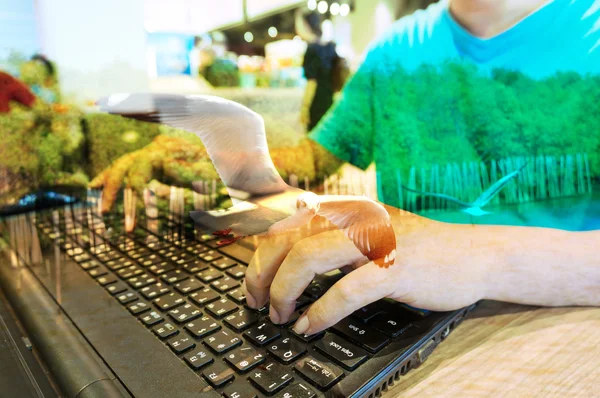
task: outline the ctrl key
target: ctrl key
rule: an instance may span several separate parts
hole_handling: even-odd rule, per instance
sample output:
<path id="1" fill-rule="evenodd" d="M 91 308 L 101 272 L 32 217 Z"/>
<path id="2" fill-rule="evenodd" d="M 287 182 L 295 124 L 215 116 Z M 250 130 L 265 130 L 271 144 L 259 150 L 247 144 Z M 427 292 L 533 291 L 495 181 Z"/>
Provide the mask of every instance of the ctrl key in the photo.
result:
<path id="1" fill-rule="evenodd" d="M 307 356 L 296 363 L 295 369 L 309 381 L 321 389 L 326 390 L 343 377 L 343 370 L 337 366 L 324 359 L 321 359 L 314 356 Z"/>

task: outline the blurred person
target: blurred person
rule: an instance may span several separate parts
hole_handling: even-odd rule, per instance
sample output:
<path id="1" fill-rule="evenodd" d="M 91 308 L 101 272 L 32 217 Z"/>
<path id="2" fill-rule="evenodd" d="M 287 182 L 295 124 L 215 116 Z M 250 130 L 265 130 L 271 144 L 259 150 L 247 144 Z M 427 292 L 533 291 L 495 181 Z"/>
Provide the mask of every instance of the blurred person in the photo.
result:
<path id="1" fill-rule="evenodd" d="M 308 131 L 312 130 L 325 114 L 333 103 L 333 98 L 335 93 L 333 76 L 337 54 L 335 42 L 323 40 L 322 21 L 321 17 L 317 12 L 304 13 L 299 9 L 296 14 L 296 32 L 308 44 L 303 63 L 304 75 L 307 80 L 300 115 L 301 123 L 306 126 Z"/>

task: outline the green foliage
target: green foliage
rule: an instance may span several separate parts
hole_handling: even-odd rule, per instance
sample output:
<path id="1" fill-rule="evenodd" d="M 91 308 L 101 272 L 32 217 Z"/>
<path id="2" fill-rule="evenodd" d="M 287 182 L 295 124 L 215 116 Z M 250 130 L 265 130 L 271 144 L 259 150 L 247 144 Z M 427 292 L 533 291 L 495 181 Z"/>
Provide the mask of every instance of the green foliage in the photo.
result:
<path id="1" fill-rule="evenodd" d="M 411 168 L 428 170 L 435 165 L 476 161 L 488 162 L 508 157 L 548 155 L 553 156 L 582 153 L 588 153 L 592 177 L 600 178 L 600 77 L 582 76 L 575 73 L 559 73 L 541 80 L 532 79 L 520 72 L 507 70 L 495 70 L 485 74 L 470 63 L 450 62 L 436 66 L 424 65 L 411 72 L 395 66 L 388 76 L 376 76 L 377 95 L 373 99 L 373 109 L 377 116 L 375 160 L 382 179 L 381 183 L 386 202 L 397 205 L 397 169 L 403 182 L 407 182 Z"/>
<path id="2" fill-rule="evenodd" d="M 228 60 L 217 59 L 213 64 L 207 67 L 203 74 L 206 80 L 214 87 L 238 87 L 240 83 L 238 69 L 236 64 Z"/>
<path id="3" fill-rule="evenodd" d="M 89 157 L 87 167 L 87 171 L 90 176 L 95 176 L 111 164 L 115 160 L 121 156 L 141 148 L 149 144 L 160 132 L 159 125 L 128 119 L 118 116 L 106 114 L 95 113 L 84 116 Z"/>

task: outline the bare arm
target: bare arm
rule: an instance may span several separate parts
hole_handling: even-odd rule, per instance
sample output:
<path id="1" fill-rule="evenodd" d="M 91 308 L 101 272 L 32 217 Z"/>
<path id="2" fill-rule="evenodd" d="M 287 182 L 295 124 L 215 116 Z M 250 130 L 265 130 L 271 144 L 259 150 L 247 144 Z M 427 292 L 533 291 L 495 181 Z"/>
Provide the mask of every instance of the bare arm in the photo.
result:
<path id="1" fill-rule="evenodd" d="M 574 232 L 542 228 L 506 227 L 494 227 L 482 226 L 478 239 L 489 237 L 487 244 L 491 246 L 491 256 L 495 252 L 498 261 L 493 263 L 490 275 L 493 279 L 487 283 L 486 298 L 502 301 L 547 306 L 571 306 L 575 305 L 590 306 L 600 305 L 600 258 L 599 254 L 600 240 L 600 231 Z M 486 244 L 485 240 L 481 242 L 484 249 Z"/>

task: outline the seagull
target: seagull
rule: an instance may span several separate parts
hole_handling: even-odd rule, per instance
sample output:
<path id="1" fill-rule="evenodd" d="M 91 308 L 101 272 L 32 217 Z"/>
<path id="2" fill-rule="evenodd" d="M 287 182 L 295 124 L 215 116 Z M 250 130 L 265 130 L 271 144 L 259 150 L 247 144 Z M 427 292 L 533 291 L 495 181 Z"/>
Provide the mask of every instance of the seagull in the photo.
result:
<path id="1" fill-rule="evenodd" d="M 140 120 L 164 124 L 196 134 L 202 141 L 218 173 L 232 198 L 233 206 L 227 209 L 208 211 L 196 211 L 189 213 L 195 222 L 214 228 L 216 236 L 224 238 L 220 243 L 227 244 L 250 235 L 274 235 L 305 225 L 317 215 L 321 216 L 344 231 L 346 235 L 367 258 L 381 267 L 389 267 L 396 260 L 396 239 L 387 210 L 380 204 L 366 197 L 354 196 L 319 196 L 313 193 L 301 191 L 286 184 L 277 171 L 269 154 L 263 118 L 257 113 L 238 103 L 214 96 L 137 93 L 125 94 L 115 94 L 101 99 L 96 103 L 102 111 Z M 295 196 L 296 202 L 273 199 L 281 194 Z"/>
<path id="2" fill-rule="evenodd" d="M 436 193 L 423 192 L 409 188 L 403 185 L 402 188 L 408 191 L 424 196 L 430 196 L 440 198 L 456 204 L 460 206 L 463 212 L 472 216 L 482 216 L 491 213 L 482 209 L 486 205 L 513 179 L 517 177 L 522 170 L 527 166 L 528 162 L 526 162 L 518 169 L 508 174 L 497 181 L 480 195 L 476 200 L 471 203 L 467 203 L 449 195 Z"/>

